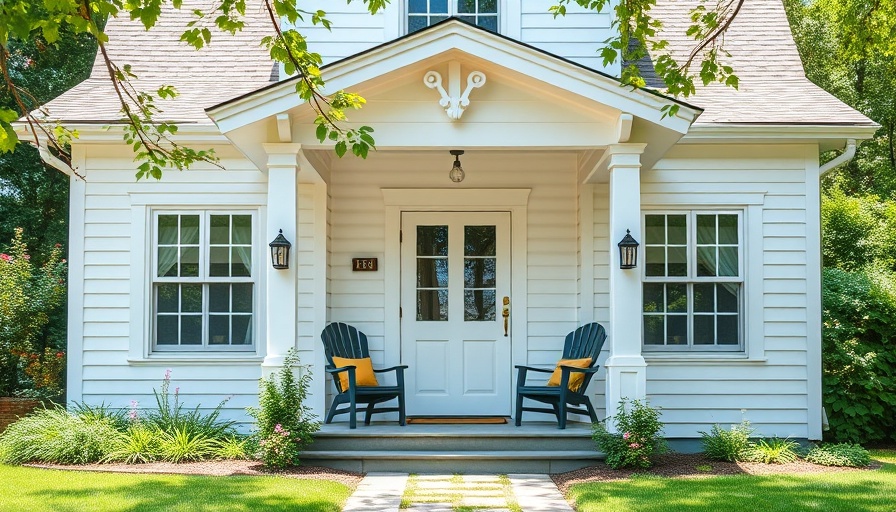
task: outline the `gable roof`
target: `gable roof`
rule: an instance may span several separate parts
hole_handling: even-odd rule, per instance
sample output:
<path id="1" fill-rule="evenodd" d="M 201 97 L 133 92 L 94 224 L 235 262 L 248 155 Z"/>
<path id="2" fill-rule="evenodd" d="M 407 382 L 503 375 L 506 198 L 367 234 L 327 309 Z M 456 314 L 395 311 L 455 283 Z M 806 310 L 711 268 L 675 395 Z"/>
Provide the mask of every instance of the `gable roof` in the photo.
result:
<path id="1" fill-rule="evenodd" d="M 185 0 L 183 10 L 166 10 L 155 28 L 146 32 L 140 23 L 123 18 L 111 18 L 105 29 L 111 38 L 106 49 L 118 64 L 130 63 L 139 78 L 137 87 L 150 90 L 164 84 L 173 85 L 181 92 L 177 99 L 156 102 L 163 112 L 158 118 L 183 123 L 211 124 L 205 110 L 259 93 L 277 84 L 278 67 L 258 44 L 259 39 L 270 33 L 269 20 L 263 7 L 249 7 L 246 14 L 247 28 L 233 36 L 217 33 L 208 47 L 198 52 L 178 39 L 192 16 L 190 8 L 203 0 Z M 872 121 L 806 79 L 780 0 L 752 0 L 746 2 L 725 38 L 725 45 L 733 55 L 729 60 L 740 79 L 740 89 L 736 91 L 718 84 L 698 88 L 698 92 L 684 106 L 704 110 L 694 125 L 733 124 L 839 125 L 874 126 Z M 91 77 L 46 105 L 52 117 L 70 123 L 114 123 L 120 119 L 119 107 L 102 60 L 98 55 Z M 659 0 L 652 12 L 665 23 L 662 36 L 669 40 L 672 53 L 682 63 L 694 44 L 684 33 L 690 23 L 688 13 L 700 0 Z M 600 80 L 615 78 L 515 41 L 522 46 L 587 70 Z M 328 69 L 376 50 L 375 48 L 324 67 Z M 421 33 L 417 32 L 378 47 L 387 46 Z M 436 26 L 424 30 L 438 30 Z"/>

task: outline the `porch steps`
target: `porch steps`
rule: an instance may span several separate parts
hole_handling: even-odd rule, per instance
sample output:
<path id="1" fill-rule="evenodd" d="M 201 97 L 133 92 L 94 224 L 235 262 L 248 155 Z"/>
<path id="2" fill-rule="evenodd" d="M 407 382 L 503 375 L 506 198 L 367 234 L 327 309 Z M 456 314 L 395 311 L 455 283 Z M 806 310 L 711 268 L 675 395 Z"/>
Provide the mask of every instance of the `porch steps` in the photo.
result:
<path id="1" fill-rule="evenodd" d="M 463 473 L 558 473 L 593 465 L 603 458 L 603 454 L 595 450 L 590 434 L 590 424 L 569 423 L 566 430 L 558 430 L 555 423 L 525 423 L 520 428 L 512 425 L 412 425 L 400 427 L 393 423 L 381 423 L 365 427 L 361 424 L 353 431 L 343 424 L 325 425 L 315 436 L 315 441 L 302 456 L 302 464 L 317 465 L 359 472 Z"/>

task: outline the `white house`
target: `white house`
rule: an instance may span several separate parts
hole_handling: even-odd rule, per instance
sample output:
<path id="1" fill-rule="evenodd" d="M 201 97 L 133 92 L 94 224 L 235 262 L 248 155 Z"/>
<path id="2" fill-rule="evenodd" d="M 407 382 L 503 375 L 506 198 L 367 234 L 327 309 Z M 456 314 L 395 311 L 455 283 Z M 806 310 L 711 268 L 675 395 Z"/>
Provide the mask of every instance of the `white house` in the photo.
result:
<path id="1" fill-rule="evenodd" d="M 266 12 L 252 2 L 247 29 L 236 37 L 216 36 L 210 48 L 197 53 L 177 40 L 190 13 L 167 13 L 150 33 L 137 23 L 114 18 L 108 25 L 112 58 L 132 65 L 142 87 L 175 84 L 182 96 L 164 104 L 164 118 L 179 122 L 178 143 L 215 150 L 222 165 L 167 172 L 161 181 L 135 181 L 133 155 L 121 139 L 118 107 L 100 65 L 91 78 L 48 105 L 51 114 L 81 133 L 71 148 L 77 175 L 71 178 L 71 220 L 68 393 L 71 400 L 127 407 L 132 399 L 152 403 L 152 391 L 169 367 L 185 402 L 211 407 L 227 397 L 226 414 L 246 422 L 245 407 L 257 404 L 258 378 L 278 368 L 286 351 L 295 346 L 313 371 L 311 406 L 321 417 L 329 405 L 320 332 L 329 321 L 349 322 L 369 335 L 374 366 L 408 364 L 408 415 L 511 415 L 517 363 L 554 367 L 566 333 L 589 321 L 603 323 L 609 335 L 590 394 L 602 417 L 623 397 L 646 397 L 662 409 L 668 437 L 692 439 L 715 423 L 737 423 L 745 416 L 764 434 L 818 440 L 822 434 L 819 178 L 819 151 L 848 148 L 875 132 L 874 123 L 806 80 L 780 0 L 747 1 L 726 39 L 741 88 L 705 87 L 685 103 L 654 93 L 619 86 L 619 65 L 604 67 L 595 50 L 611 32 L 611 16 L 572 8 L 566 17 L 552 19 L 549 0 L 395 0 L 374 17 L 360 3 L 318 2 L 328 10 L 333 30 L 305 27 L 311 49 L 324 55 L 327 91 L 348 90 L 364 95 L 368 105 L 349 115 L 352 125 L 372 125 L 378 149 L 366 159 L 336 157 L 331 145 L 315 138 L 312 110 L 296 98 L 294 78 L 284 77 L 255 42 L 267 32 Z M 655 8 L 678 55 L 685 53 L 688 1 L 663 1 Z M 281 230 L 292 245 L 288 270 L 272 269 L 268 244 Z M 617 244 L 628 231 L 641 245 L 636 269 L 621 269 Z M 448 179 L 455 158 L 449 150 L 462 150 L 463 181 Z M 352 258 L 376 258 L 376 271 L 354 271 Z M 483 265 L 483 279 L 464 278 L 464 265 Z M 511 302 L 506 336 L 500 309 L 504 296 Z M 422 272 L 437 269 L 448 280 L 424 281 Z M 678 116 L 664 118 L 660 108 L 678 102 Z"/>

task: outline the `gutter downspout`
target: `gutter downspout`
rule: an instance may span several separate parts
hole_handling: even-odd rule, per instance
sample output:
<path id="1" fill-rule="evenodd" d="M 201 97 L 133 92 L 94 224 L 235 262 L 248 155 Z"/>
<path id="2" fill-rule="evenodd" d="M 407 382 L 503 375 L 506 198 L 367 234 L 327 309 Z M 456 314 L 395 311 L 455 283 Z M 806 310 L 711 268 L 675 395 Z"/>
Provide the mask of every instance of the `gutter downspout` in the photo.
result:
<path id="1" fill-rule="evenodd" d="M 841 155 L 819 167 L 819 177 L 824 177 L 827 173 L 851 160 L 854 156 L 856 151 L 856 139 L 848 139 L 845 147 Z"/>

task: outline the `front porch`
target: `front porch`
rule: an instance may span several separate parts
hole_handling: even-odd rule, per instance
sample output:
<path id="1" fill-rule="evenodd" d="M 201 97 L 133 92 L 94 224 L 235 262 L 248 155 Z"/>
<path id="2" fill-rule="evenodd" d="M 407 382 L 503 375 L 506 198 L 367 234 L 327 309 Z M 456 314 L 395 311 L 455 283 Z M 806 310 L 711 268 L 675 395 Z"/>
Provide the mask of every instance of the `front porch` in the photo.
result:
<path id="1" fill-rule="evenodd" d="M 506 424 L 488 425 L 409 425 L 402 427 L 393 422 L 377 423 L 351 430 L 346 423 L 325 424 L 315 436 L 315 443 L 302 455 L 303 464 L 318 465 L 359 472 L 463 473 L 479 472 L 488 473 L 559 473 L 593 465 L 604 456 L 597 451 L 592 441 L 590 423 L 570 422 L 565 430 L 558 430 L 555 422 L 527 422 L 521 427 L 514 427 L 510 418 Z"/>

